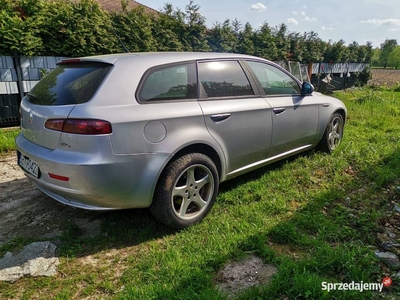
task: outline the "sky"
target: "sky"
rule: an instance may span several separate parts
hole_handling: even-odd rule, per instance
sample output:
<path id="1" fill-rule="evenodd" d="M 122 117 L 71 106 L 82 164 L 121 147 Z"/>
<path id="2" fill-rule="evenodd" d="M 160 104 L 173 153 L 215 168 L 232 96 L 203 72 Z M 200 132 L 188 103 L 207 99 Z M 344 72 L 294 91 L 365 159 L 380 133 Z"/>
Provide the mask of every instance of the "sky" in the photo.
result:
<path id="1" fill-rule="evenodd" d="M 374 47 L 378 47 L 387 39 L 396 39 L 400 45 L 400 0 L 195 0 L 194 4 L 200 5 L 200 12 L 206 19 L 206 24 L 209 29 L 217 22 L 222 23 L 227 19 L 233 20 L 237 18 L 243 25 L 248 22 L 252 25 L 253 29 L 257 29 L 266 21 L 272 28 L 285 22 L 290 32 L 316 32 L 322 40 L 335 42 L 343 39 L 347 45 L 354 41 L 363 45 L 371 41 Z M 165 3 L 170 3 L 175 8 L 185 9 L 190 0 L 139 0 L 138 2 L 160 11 Z"/>

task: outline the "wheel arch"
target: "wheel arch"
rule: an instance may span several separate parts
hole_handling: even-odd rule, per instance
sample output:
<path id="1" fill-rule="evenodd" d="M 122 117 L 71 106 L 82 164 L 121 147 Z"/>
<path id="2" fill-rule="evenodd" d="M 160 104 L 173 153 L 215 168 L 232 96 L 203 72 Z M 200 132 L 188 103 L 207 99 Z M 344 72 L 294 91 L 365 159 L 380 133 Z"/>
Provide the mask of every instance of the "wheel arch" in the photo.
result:
<path id="1" fill-rule="evenodd" d="M 330 118 L 336 113 L 340 114 L 341 115 L 343 119 L 344 125 L 346 124 L 347 114 L 347 109 L 342 106 L 338 106 L 335 110 L 331 110 L 330 112 L 325 113 L 322 115 L 320 115 L 320 121 L 319 126 L 314 142 L 316 147 L 317 147 L 321 140 L 329 123 Z M 326 120 L 326 123 L 321 121 L 321 119 Z"/>
<path id="2" fill-rule="evenodd" d="M 178 158 L 186 154 L 193 153 L 200 153 L 205 155 L 209 157 L 214 163 L 217 169 L 220 182 L 223 177 L 223 171 L 224 167 L 223 167 L 221 158 L 217 151 L 211 146 L 203 143 L 197 143 L 195 144 L 187 145 L 174 154 L 169 160 L 165 166 L 164 169 L 172 162 Z"/>
<path id="3" fill-rule="evenodd" d="M 334 113 L 338 113 L 343 117 L 344 125 L 345 125 L 347 117 L 347 114 L 345 110 L 346 109 L 340 108 L 336 110 L 337 111 L 334 111 L 333 115 Z"/>
<path id="4" fill-rule="evenodd" d="M 225 167 L 222 160 L 223 159 L 217 151 L 211 146 L 207 144 L 199 142 L 199 143 L 190 144 L 184 146 L 180 149 L 172 156 L 166 161 L 162 169 L 158 174 L 152 193 L 152 199 L 153 199 L 163 173 L 166 168 L 174 161 L 178 158 L 186 154 L 193 153 L 200 153 L 205 155 L 209 157 L 214 163 L 217 169 L 219 180 L 220 182 L 226 179 L 225 172 Z"/>

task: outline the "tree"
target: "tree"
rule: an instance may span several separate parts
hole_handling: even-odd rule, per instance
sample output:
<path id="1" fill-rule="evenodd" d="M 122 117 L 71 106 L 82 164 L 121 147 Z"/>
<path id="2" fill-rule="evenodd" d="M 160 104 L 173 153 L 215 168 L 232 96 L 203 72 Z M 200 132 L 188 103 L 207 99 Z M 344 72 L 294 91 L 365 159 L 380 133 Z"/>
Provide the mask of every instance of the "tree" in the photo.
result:
<path id="1" fill-rule="evenodd" d="M 254 34 L 252 26 L 247 22 L 244 27 L 244 28 L 239 34 L 239 40 L 237 50 L 239 53 L 244 54 L 253 55 L 255 50 L 254 41 L 253 43 L 254 38 Z"/>
<path id="2" fill-rule="evenodd" d="M 232 21 L 232 28 L 234 33 L 237 38 L 238 38 L 241 31 L 243 27 L 242 23 L 238 20 L 237 21 L 236 17 L 234 21 Z"/>
<path id="3" fill-rule="evenodd" d="M 233 52 L 236 52 L 236 54 L 239 50 L 239 46 L 240 32 L 241 32 L 243 27 L 242 23 L 235 18 L 234 22 L 233 20 L 232 23 L 232 29 L 236 39 L 236 44 L 233 50 Z"/>
<path id="4" fill-rule="evenodd" d="M 37 11 L 41 12 L 43 8 L 43 1 L 25 1 L 25 3 L 21 1 L 6 0 L 2 0 L 0 4 L 0 35 L 2 38 L 0 45 L 0 53 L 9 55 L 15 52 L 25 55 L 33 55 L 43 50 L 43 44 L 41 39 L 38 35 L 44 19 L 39 14 L 37 19 L 36 16 Z M 32 9 L 36 7 L 36 11 Z"/>
<path id="5" fill-rule="evenodd" d="M 316 62 L 323 60 L 323 56 L 325 49 L 325 43 L 321 40 L 316 32 L 310 31 L 312 32 L 304 33 L 302 41 L 302 46 L 304 50 L 303 55 L 303 62 L 307 63 L 311 63 Z"/>
<path id="6" fill-rule="evenodd" d="M 288 34 L 287 29 L 287 25 L 283 23 L 278 26 L 272 29 L 272 34 L 275 40 L 275 45 L 277 49 L 276 58 L 274 58 L 278 61 L 287 61 L 290 48 L 290 41 L 287 36 Z"/>
<path id="7" fill-rule="evenodd" d="M 371 65 L 375 67 L 382 66 L 380 63 L 380 54 L 381 50 L 378 48 L 376 48 L 372 50 L 372 52 Z"/>
<path id="8" fill-rule="evenodd" d="M 365 50 L 364 49 L 365 53 L 365 58 L 364 62 L 369 63 L 373 62 L 372 61 L 373 51 L 373 49 L 374 51 L 372 42 L 367 42 L 366 45 L 362 46 Z"/>
<path id="9" fill-rule="evenodd" d="M 261 57 L 271 60 L 276 60 L 278 51 L 275 43 L 271 28 L 268 24 L 269 23 L 264 23 L 261 27 L 254 35 L 254 39 L 255 55 Z"/>
<path id="10" fill-rule="evenodd" d="M 200 6 L 195 4 L 193 0 L 190 0 L 189 4 L 186 7 L 184 16 L 185 16 L 187 26 L 186 39 L 190 47 L 190 51 L 209 51 L 210 49 L 206 37 L 206 33 L 207 29 L 205 25 L 205 18 L 200 12 Z"/>
<path id="11" fill-rule="evenodd" d="M 397 69 L 400 69 L 400 46 L 397 46 L 390 54 L 388 58 L 388 66 L 393 67 Z"/>
<path id="12" fill-rule="evenodd" d="M 42 39 L 44 48 L 42 54 L 49 55 L 58 55 L 74 57 L 110 53 L 116 50 L 117 41 L 115 37 L 112 33 L 112 25 L 108 14 L 104 12 L 96 1 L 90 0 L 82 0 L 78 2 L 61 1 L 53 2 L 46 1 L 43 11 L 36 17 L 40 18 L 45 16 L 46 20 L 42 22 L 39 35 Z"/>
<path id="13" fill-rule="evenodd" d="M 184 39 L 181 38 L 186 29 L 186 26 L 182 18 L 176 17 L 176 13 L 173 8 L 172 4 L 165 4 L 161 14 L 152 16 L 153 21 L 152 34 L 156 42 L 157 51 L 183 51 L 188 48 L 188 45 L 185 45 Z"/>
<path id="14" fill-rule="evenodd" d="M 153 37 L 152 27 L 153 29 L 153 18 L 140 7 L 129 9 L 125 7 L 122 13 L 113 12 L 111 15 L 112 22 L 115 29 L 116 34 L 128 50 L 132 52 L 143 51 L 155 51 L 157 48 L 157 43 Z M 118 50 L 122 52 L 122 44 Z"/>
<path id="15" fill-rule="evenodd" d="M 302 41 L 303 55 L 303 62 L 307 63 L 308 65 L 308 74 L 311 79 L 313 63 L 316 62 L 323 60 L 323 54 L 325 50 L 325 43 L 319 38 L 318 34 L 312 31 L 308 33 L 304 33 Z"/>
<path id="16" fill-rule="evenodd" d="M 342 62 L 346 54 L 346 48 L 344 40 L 343 41 L 342 39 L 337 42 L 333 42 L 330 40 L 326 45 L 324 56 L 324 61 L 327 62 L 331 62 L 335 63 Z"/>
<path id="17" fill-rule="evenodd" d="M 380 51 L 381 49 L 380 56 L 380 61 L 384 68 L 386 68 L 388 65 L 388 60 L 391 53 L 395 49 L 397 45 L 397 41 L 394 39 L 386 39 L 384 43 L 381 44 Z"/>
<path id="18" fill-rule="evenodd" d="M 185 14 L 181 9 L 174 9 L 172 5 L 173 4 L 165 4 L 164 8 L 162 11 L 163 14 L 169 16 L 175 22 L 170 23 L 171 28 L 170 28 L 177 36 L 183 48 L 183 51 L 191 51 L 192 47 L 191 48 L 190 42 L 187 38 L 187 35 L 188 27 L 185 22 L 186 15 Z"/>
<path id="19" fill-rule="evenodd" d="M 354 63 L 359 62 L 358 58 L 358 54 L 359 44 L 355 41 L 353 41 L 347 48 L 347 54 L 346 61 Z"/>
<path id="20" fill-rule="evenodd" d="M 234 52 L 237 47 L 238 41 L 237 37 L 230 24 L 230 20 L 228 18 L 223 24 L 217 23 L 214 26 L 209 32 L 208 42 L 212 51 L 217 52 Z"/>
<path id="21" fill-rule="evenodd" d="M 303 52 L 304 50 L 302 46 L 303 44 L 303 39 L 300 33 L 295 32 L 291 32 L 288 36 L 289 44 L 289 51 L 288 56 L 289 60 L 294 61 L 302 62 L 303 60 Z"/>
<path id="22" fill-rule="evenodd" d="M 2 36 L 2 43 L 0 43 L 0 52 L 3 54 L 12 54 L 14 51 L 21 55 L 48 55 L 79 56 L 109 53 L 115 51 L 116 38 L 111 34 L 111 22 L 108 14 L 104 12 L 96 1 L 92 0 L 68 1 L 22 0 L 13 1 L 9 0 L 3 0 L 0 5 L 0 36 Z"/>

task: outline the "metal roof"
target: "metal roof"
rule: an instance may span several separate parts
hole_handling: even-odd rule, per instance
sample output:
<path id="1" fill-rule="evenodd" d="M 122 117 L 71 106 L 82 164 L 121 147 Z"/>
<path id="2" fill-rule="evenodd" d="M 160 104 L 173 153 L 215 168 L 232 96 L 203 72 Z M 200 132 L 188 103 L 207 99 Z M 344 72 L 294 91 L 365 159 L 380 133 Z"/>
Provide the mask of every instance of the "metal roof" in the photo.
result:
<path id="1" fill-rule="evenodd" d="M 336 63 L 332 64 L 328 63 L 314 63 L 312 73 L 315 74 L 342 73 L 347 73 L 360 72 L 364 70 L 369 64 L 363 63 Z"/>

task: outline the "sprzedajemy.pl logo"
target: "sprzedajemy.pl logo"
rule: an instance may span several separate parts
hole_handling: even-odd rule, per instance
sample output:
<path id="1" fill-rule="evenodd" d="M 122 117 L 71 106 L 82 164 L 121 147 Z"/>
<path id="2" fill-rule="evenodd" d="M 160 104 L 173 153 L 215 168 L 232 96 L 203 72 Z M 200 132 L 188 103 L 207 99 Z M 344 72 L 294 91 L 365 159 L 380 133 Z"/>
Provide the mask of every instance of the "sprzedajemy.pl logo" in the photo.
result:
<path id="1" fill-rule="evenodd" d="M 322 282 L 321 286 L 322 290 L 324 290 L 328 291 L 328 292 L 337 290 L 340 291 L 357 291 L 361 292 L 366 291 L 377 291 L 382 292 L 383 287 L 389 287 L 392 283 L 392 279 L 389 277 L 385 277 L 382 281 L 382 283 L 364 283 L 363 281 L 359 282 L 355 282 L 353 281 L 349 283 L 334 283 Z"/>

